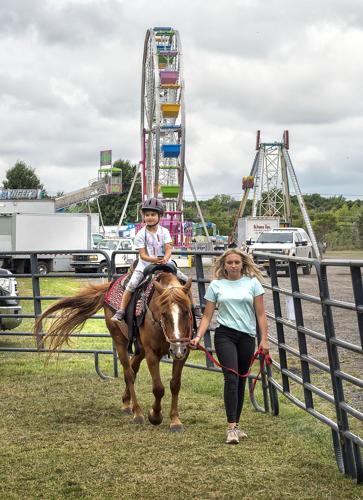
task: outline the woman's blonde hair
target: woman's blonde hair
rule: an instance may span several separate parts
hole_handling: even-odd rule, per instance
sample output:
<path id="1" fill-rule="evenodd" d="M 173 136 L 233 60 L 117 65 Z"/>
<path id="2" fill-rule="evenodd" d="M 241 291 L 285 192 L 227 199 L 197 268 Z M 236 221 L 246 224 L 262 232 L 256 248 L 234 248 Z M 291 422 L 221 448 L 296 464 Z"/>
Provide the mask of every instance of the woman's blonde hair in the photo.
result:
<path id="1" fill-rule="evenodd" d="M 224 252 L 221 256 L 217 258 L 214 269 L 214 277 L 217 279 L 221 279 L 226 278 L 227 274 L 225 268 L 225 262 L 227 257 L 232 254 L 238 255 L 242 261 L 242 266 L 241 275 L 245 275 L 251 277 L 256 277 L 260 281 L 262 281 L 262 275 L 260 271 L 254 262 L 251 256 L 237 248 L 230 248 Z"/>

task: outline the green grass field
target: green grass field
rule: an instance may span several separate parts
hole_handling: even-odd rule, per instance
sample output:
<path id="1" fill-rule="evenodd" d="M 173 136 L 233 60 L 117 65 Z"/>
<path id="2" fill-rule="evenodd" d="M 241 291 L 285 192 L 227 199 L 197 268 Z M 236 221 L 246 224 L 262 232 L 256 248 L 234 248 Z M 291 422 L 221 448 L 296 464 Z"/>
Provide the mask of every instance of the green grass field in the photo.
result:
<path id="1" fill-rule="evenodd" d="M 171 366 L 162 363 L 162 373 L 166 391 L 164 399 L 164 422 L 157 428 L 148 423 L 136 427 L 129 418 L 120 414 L 123 377 L 103 381 L 96 375 L 92 355 L 61 354 L 44 366 L 44 354 L 0 353 L 1 398 L 0 403 L 0 499 L 48 499 L 71 498 L 114 499 L 261 499 L 290 498 L 363 499 L 363 489 L 338 471 L 332 447 L 330 429 L 279 396 L 281 414 L 277 417 L 256 412 L 247 398 L 241 426 L 248 434 L 248 438 L 236 446 L 225 445 L 225 419 L 222 395 L 223 381 L 222 374 L 184 368 L 179 410 L 186 430 L 181 434 L 170 434 L 168 414 L 170 405 L 169 383 Z M 73 292 L 81 285 L 70 280 L 44 279 L 41 294 L 60 295 Z M 146 414 L 152 402 L 151 384 L 147 368 L 143 364 L 137 382 L 138 397 Z M 76 346 L 110 348 L 110 339 L 84 339 L 76 341 Z M 33 346 L 33 339 L 1 337 L 2 346 Z M 105 331 L 104 321 L 92 320 L 87 323 L 87 331 Z M 112 356 L 102 356 L 101 367 L 105 373 L 112 374 Z M 20 294 L 29 293 L 29 282 L 20 281 Z M 201 354 L 192 352 L 190 361 L 199 362 Z M 27 320 L 20 326 L 23 331 L 31 327 L 31 321 Z M 260 388 L 256 388 L 257 398 L 262 405 Z M 32 311 L 32 303 L 28 302 L 25 309 Z"/>
<path id="2" fill-rule="evenodd" d="M 120 412 L 120 398 L 123 386 L 122 378 L 102 381 L 95 374 L 91 356 L 62 355 L 45 367 L 37 354 L 1 354 L 1 420 L 0 497 L 12 499 L 23 498 L 95 498 L 99 499 L 140 498 L 144 499 L 191 498 L 201 499 L 214 498 L 324 498 L 355 499 L 362 498 L 363 489 L 339 473 L 334 459 L 329 429 L 281 398 L 281 411 L 278 417 L 257 413 L 247 400 L 243 416 L 243 427 L 250 437 L 236 446 L 224 445 L 225 421 L 222 397 L 222 375 L 185 368 L 180 403 L 181 417 L 186 429 L 182 435 L 169 433 L 168 413 L 170 402 L 168 387 L 171 366 L 163 364 L 162 370 L 166 391 L 164 402 L 164 421 L 158 428 L 151 425 L 136 426 Z M 152 401 L 149 374 L 143 365 L 137 385 L 139 398 L 146 412 Z M 110 356 L 103 360 L 103 371 L 111 373 Z"/>

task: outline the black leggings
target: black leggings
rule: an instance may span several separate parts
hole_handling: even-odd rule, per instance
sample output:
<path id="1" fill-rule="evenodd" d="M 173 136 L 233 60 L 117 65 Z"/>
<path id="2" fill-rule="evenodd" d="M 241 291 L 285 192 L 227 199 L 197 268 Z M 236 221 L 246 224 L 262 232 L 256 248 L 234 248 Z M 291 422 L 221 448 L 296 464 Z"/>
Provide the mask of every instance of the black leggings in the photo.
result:
<path id="1" fill-rule="evenodd" d="M 255 338 L 243 332 L 229 328 L 221 324 L 215 331 L 215 338 L 214 340 L 216 353 L 220 363 L 226 367 L 231 368 L 241 374 L 247 373 L 251 359 L 253 357 L 255 346 Z M 243 405 L 245 388 L 246 378 L 241 378 L 232 372 L 223 369 L 224 379 L 224 400 L 227 418 L 228 423 L 239 422 L 240 417 Z"/>

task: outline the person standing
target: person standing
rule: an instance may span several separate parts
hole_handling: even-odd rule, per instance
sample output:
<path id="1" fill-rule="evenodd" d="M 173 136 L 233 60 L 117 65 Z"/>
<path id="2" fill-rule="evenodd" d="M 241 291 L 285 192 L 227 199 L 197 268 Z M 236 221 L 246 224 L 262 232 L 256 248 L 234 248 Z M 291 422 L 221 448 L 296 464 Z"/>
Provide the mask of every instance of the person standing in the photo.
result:
<path id="1" fill-rule="evenodd" d="M 262 276 L 259 270 L 249 255 L 236 248 L 230 248 L 217 259 L 214 271 L 215 279 L 210 284 L 205 296 L 206 304 L 196 337 L 191 342 L 192 347 L 196 347 L 205 334 L 212 319 L 216 306 L 218 306 L 217 322 L 218 326 L 215 330 L 214 342 L 216 354 L 221 365 L 232 369 L 241 374 L 246 374 L 255 350 L 256 324 L 257 319 L 261 335 L 261 341 L 259 346 L 265 354 L 269 353 L 267 318 L 263 298 L 264 290 L 261 284 Z M 227 444 L 238 444 L 240 438 L 246 438 L 247 434 L 238 427 L 243 406 L 246 378 L 241 378 L 229 370 L 223 369 L 224 379 L 224 401 L 227 419 Z"/>

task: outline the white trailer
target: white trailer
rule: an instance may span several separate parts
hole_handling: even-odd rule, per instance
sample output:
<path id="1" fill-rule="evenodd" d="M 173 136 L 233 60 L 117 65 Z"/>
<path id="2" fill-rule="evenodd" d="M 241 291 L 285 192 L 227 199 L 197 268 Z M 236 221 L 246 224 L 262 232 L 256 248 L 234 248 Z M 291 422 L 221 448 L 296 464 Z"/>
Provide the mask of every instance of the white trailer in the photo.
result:
<path id="1" fill-rule="evenodd" d="M 245 248 L 255 242 L 260 234 L 265 231 L 270 231 L 274 229 L 279 227 L 280 223 L 280 217 L 267 217 L 249 216 L 249 217 L 238 218 L 237 233 L 237 237 L 238 247 Z"/>
<path id="2" fill-rule="evenodd" d="M 5 252 L 24 252 L 24 254 L 0 256 L 0 260 L 3 259 L 3 267 L 18 273 L 28 272 L 30 263 L 29 252 L 40 252 L 49 251 L 49 254 L 42 254 L 38 256 L 38 273 L 45 274 L 51 271 L 72 271 L 70 264 L 72 258 L 70 254 L 52 253 L 57 252 L 73 250 L 88 250 L 92 248 L 91 234 L 92 230 L 92 219 L 91 214 L 32 214 L 16 214 L 0 215 L 0 251 Z"/>

